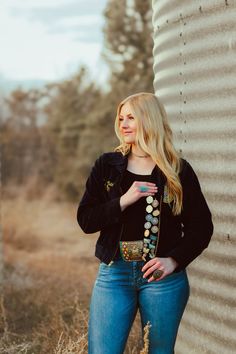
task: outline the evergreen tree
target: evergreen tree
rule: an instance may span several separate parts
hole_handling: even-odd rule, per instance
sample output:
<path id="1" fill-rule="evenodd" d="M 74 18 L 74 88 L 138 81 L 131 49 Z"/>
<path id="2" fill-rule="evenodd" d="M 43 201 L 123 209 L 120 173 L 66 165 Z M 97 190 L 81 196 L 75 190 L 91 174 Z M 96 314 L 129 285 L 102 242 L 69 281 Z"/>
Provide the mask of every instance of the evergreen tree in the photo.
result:
<path id="1" fill-rule="evenodd" d="M 141 91 L 153 92 L 153 82 L 154 78 L 153 67 L 153 54 L 152 56 L 153 44 L 152 11 L 151 0 L 123 0 L 119 1 L 113 0 L 109 0 L 106 8 L 104 14 L 106 21 L 104 29 L 104 35 L 105 39 L 103 56 L 108 63 L 111 69 L 111 74 L 110 81 L 111 91 L 115 92 L 114 96 L 119 100 L 130 94 Z"/>

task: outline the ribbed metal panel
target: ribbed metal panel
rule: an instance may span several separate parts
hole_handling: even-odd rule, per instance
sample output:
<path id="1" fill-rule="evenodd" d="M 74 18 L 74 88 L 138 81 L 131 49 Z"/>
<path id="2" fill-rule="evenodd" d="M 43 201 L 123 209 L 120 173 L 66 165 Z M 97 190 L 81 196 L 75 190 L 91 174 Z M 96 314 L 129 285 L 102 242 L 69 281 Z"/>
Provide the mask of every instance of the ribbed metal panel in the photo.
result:
<path id="1" fill-rule="evenodd" d="M 236 353 L 236 273 L 235 269 L 236 261 L 235 241 L 236 237 L 236 185 L 235 181 L 236 171 L 236 1 L 160 0 L 153 0 L 154 49 L 153 47 L 155 77 L 154 82 L 155 91 L 165 106 L 175 137 L 175 144 L 196 171 L 213 216 L 215 231 L 210 245 L 197 260 L 188 266 L 191 294 L 181 325 L 176 345 L 176 354 L 202 353 L 213 354 L 223 354 Z"/>

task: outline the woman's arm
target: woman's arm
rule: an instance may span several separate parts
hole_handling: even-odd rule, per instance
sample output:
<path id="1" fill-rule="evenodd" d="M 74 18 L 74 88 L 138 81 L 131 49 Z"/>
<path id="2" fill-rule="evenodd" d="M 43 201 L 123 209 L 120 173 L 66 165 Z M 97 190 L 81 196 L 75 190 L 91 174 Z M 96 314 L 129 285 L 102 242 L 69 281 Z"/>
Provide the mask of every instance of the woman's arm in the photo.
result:
<path id="1" fill-rule="evenodd" d="M 77 212 L 77 220 L 82 230 L 86 233 L 93 233 L 99 231 L 103 228 L 119 222 L 121 219 L 121 215 L 120 197 L 115 198 L 107 202 L 104 197 L 104 192 L 103 179 L 102 172 L 104 167 L 102 162 L 103 158 L 102 154 L 96 161 L 87 180 L 86 184 L 86 188 L 83 196 L 80 202 Z"/>
<path id="2" fill-rule="evenodd" d="M 177 271 L 184 268 L 198 256 L 200 255 L 205 248 L 207 248 L 213 233 L 213 229 L 212 216 L 206 201 L 204 197 L 197 177 L 193 169 L 190 164 L 187 162 L 181 179 L 183 188 L 183 210 L 181 215 L 181 219 L 183 226 L 183 237 L 179 245 L 168 254 L 168 256 L 173 258 L 178 264 Z"/>

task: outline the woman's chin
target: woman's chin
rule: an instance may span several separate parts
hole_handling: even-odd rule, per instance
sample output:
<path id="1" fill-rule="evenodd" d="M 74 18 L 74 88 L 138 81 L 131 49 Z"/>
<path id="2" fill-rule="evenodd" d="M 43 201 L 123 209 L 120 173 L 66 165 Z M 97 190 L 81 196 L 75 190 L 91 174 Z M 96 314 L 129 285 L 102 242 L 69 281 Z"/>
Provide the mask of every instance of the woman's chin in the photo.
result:
<path id="1" fill-rule="evenodd" d="M 134 143 L 134 139 L 131 137 L 125 136 L 123 139 L 125 143 L 129 144 L 133 144 Z"/>

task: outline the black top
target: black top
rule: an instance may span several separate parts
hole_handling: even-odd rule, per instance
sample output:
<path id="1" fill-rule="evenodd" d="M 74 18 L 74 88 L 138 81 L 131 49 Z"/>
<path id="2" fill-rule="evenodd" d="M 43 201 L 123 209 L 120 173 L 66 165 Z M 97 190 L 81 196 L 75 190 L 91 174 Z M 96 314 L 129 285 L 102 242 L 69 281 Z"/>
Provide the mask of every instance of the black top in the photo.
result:
<path id="1" fill-rule="evenodd" d="M 142 197 L 134 203 L 129 206 L 122 212 L 122 216 L 123 230 L 120 241 L 142 240 L 144 236 L 145 211 L 147 205 L 146 200 L 146 196 Z M 126 170 L 121 185 L 123 195 L 130 188 L 134 181 L 154 182 L 154 178 L 153 175 L 144 175 L 136 174 L 128 170 Z M 117 257 L 119 253 L 119 248 L 116 255 Z"/>

